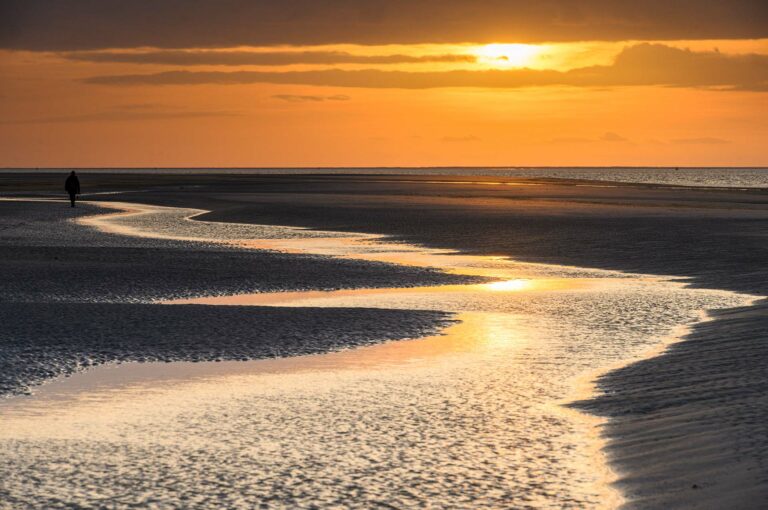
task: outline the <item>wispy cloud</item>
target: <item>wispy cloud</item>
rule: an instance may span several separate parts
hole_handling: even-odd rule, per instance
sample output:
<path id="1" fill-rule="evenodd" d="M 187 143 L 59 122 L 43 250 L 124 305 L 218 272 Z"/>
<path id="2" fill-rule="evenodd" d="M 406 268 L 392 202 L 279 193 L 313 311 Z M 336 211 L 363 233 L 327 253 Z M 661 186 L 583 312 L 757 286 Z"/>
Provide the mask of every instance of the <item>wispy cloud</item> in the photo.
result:
<path id="1" fill-rule="evenodd" d="M 600 138 L 601 141 L 614 142 L 624 142 L 628 141 L 628 139 L 616 133 L 612 132 L 605 132 Z"/>
<path id="2" fill-rule="evenodd" d="M 588 144 L 600 142 L 606 142 L 610 143 L 621 142 L 627 142 L 631 141 L 627 138 L 614 132 L 607 132 L 597 138 L 581 137 L 559 137 L 549 140 L 549 144 Z"/>
<path id="3" fill-rule="evenodd" d="M 155 112 L 149 111 L 132 111 L 116 110 L 114 111 L 100 112 L 84 114 L 42 117 L 38 117 L 29 119 L 20 119 L 0 120 L 0 124 L 28 124 L 61 123 L 98 122 L 129 121 L 139 121 L 173 119 L 187 119 L 209 117 L 225 117 L 242 115 L 238 112 L 224 111 L 187 111 L 167 112 L 159 111 Z"/>
<path id="4" fill-rule="evenodd" d="M 466 143 L 477 142 L 481 140 L 480 138 L 473 135 L 468 135 L 464 136 L 446 136 L 440 139 L 441 141 L 449 143 Z"/>
<path id="5" fill-rule="evenodd" d="M 560 85 L 585 87 L 649 86 L 696 87 L 764 91 L 768 82 L 768 55 L 727 55 L 715 51 L 695 52 L 662 45 L 645 43 L 629 47 L 622 51 L 611 65 L 585 67 L 566 71 L 521 69 L 503 70 L 461 70 L 430 72 L 388 71 L 377 69 L 355 70 L 328 69 L 324 70 L 284 72 L 247 71 L 227 72 L 207 71 L 203 72 L 175 71 L 157 73 L 98 76 L 85 79 L 87 83 L 106 85 L 176 85 L 274 83 L 345 87 L 421 89 L 447 87 L 511 88 Z"/>
<path id="6" fill-rule="evenodd" d="M 302 102 L 314 102 L 337 101 L 349 101 L 351 96 L 343 95 L 330 95 L 326 96 L 320 95 L 304 95 L 284 94 L 272 95 L 273 98 L 289 102 L 301 103 Z"/>
<path id="7" fill-rule="evenodd" d="M 549 140 L 547 143 L 556 144 L 587 144 L 601 142 L 631 142 L 629 139 L 613 132 L 607 132 L 601 136 L 596 138 L 582 137 L 560 137 Z M 669 144 L 682 145 L 719 145 L 732 143 L 728 140 L 719 138 L 707 137 L 676 139 L 666 142 L 655 139 L 646 140 L 645 142 L 654 145 L 665 145 Z"/>
<path id="8" fill-rule="evenodd" d="M 671 143 L 681 145 L 720 145 L 732 143 L 728 140 L 712 137 L 700 137 L 698 138 L 688 138 L 671 140 Z"/>
<path id="9" fill-rule="evenodd" d="M 588 138 L 580 137 L 558 137 L 549 141 L 549 143 L 558 144 L 579 144 L 592 143 L 596 141 L 596 140 Z"/>
<path id="10" fill-rule="evenodd" d="M 169 106 L 157 103 L 130 103 L 117 106 L 117 109 L 122 110 L 136 111 L 137 110 L 143 111 L 150 110 L 154 110 L 167 109 Z"/>
<path id="11" fill-rule="evenodd" d="M 432 63 L 473 63 L 478 59 L 474 55 L 464 54 L 407 55 L 403 54 L 371 55 L 356 54 L 338 51 L 279 51 L 275 52 L 255 51 L 170 50 L 132 52 L 118 51 L 101 51 L 65 52 L 60 55 L 70 60 L 100 63 L 122 63 L 191 66 L 207 65 L 212 66 L 279 66 L 297 64 L 317 64 L 324 65 L 347 64 L 368 64 L 372 65 L 387 64 Z"/>

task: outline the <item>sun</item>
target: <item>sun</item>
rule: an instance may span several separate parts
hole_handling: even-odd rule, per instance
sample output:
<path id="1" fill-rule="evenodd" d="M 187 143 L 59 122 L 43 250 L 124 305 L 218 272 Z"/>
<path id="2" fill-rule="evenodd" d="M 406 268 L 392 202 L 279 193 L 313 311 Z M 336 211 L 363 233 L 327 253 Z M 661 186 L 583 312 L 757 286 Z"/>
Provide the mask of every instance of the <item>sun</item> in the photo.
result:
<path id="1" fill-rule="evenodd" d="M 478 47 L 472 51 L 477 57 L 479 63 L 492 67 L 524 67 L 529 66 L 542 51 L 541 47 L 535 45 L 521 44 L 490 44 Z"/>

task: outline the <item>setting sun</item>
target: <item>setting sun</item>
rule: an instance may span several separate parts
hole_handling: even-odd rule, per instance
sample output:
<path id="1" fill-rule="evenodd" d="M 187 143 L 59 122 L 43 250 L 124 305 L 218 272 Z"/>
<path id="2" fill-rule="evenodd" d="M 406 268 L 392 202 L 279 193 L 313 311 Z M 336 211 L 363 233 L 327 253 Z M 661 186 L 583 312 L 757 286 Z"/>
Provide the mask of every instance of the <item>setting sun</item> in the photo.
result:
<path id="1" fill-rule="evenodd" d="M 472 52 L 477 56 L 480 63 L 493 67 L 524 67 L 529 66 L 532 62 L 542 51 L 543 47 L 534 45 L 524 44 L 489 44 L 477 48 Z"/>

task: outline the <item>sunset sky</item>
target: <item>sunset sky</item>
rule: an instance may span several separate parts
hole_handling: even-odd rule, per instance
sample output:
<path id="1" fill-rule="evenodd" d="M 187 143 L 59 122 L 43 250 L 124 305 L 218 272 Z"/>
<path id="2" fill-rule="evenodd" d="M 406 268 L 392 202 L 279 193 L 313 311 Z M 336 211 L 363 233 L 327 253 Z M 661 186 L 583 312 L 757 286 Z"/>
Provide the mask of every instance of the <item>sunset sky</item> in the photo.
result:
<path id="1" fill-rule="evenodd" d="M 484 1 L 220 0 L 0 0 L 0 167 L 327 166 L 492 166 L 565 165 L 767 166 L 768 160 L 768 4 L 764 1 L 656 0 Z"/>

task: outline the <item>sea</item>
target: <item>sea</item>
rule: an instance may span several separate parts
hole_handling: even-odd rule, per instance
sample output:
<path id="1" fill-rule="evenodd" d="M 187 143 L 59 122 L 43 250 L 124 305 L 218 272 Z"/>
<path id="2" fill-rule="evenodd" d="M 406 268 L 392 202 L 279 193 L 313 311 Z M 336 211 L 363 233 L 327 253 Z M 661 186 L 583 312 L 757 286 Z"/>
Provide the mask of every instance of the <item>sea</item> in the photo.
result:
<path id="1" fill-rule="evenodd" d="M 363 168 L 347 167 L 287 168 L 201 168 L 74 168 L 80 172 L 196 174 L 201 173 L 246 174 L 365 174 L 471 176 L 546 179 L 583 180 L 620 183 L 636 183 L 691 187 L 768 188 L 768 167 L 564 167 L 367 167 Z M 61 168 L 30 169 L 6 168 L 0 172 L 57 171 L 70 170 Z"/>

